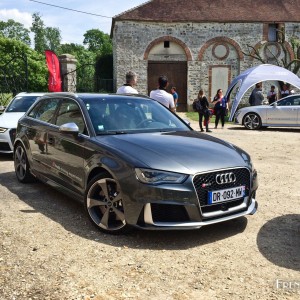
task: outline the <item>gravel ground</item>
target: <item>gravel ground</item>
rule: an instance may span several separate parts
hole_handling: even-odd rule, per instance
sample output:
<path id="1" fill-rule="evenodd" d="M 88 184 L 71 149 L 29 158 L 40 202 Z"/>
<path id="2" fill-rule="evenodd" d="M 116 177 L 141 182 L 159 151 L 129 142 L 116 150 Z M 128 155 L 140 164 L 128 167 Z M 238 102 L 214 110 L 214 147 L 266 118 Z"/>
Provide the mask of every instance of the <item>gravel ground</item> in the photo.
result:
<path id="1" fill-rule="evenodd" d="M 202 299 L 300 299 L 300 182 L 299 178 L 300 162 L 300 129 L 269 129 L 261 131 L 247 131 L 241 127 L 229 124 L 225 129 L 214 130 L 209 134 L 225 139 L 247 150 L 251 155 L 259 175 L 259 189 L 256 196 L 260 206 L 255 216 L 249 216 L 192 231 L 136 231 L 125 236 L 112 236 L 96 231 L 85 215 L 82 204 L 66 197 L 51 188 L 40 183 L 21 185 L 16 180 L 11 156 L 0 156 L 0 299 L 60 299 L 93 299 L 97 300 L 122 299 L 172 299 L 177 300 Z M 192 122 L 192 126 L 199 131 L 197 122 Z"/>

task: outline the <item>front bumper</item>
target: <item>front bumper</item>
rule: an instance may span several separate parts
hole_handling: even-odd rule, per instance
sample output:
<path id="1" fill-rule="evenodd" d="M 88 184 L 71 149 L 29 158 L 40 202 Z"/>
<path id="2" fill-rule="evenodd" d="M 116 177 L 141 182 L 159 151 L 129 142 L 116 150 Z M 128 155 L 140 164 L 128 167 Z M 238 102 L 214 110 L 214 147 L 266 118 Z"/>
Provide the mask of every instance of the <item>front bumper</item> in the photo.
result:
<path id="1" fill-rule="evenodd" d="M 147 229 L 161 229 L 177 229 L 181 230 L 186 229 L 197 229 L 203 226 L 214 224 L 222 222 L 241 217 L 247 215 L 252 215 L 256 213 L 258 206 L 258 204 L 256 200 L 252 198 L 251 203 L 247 209 L 247 210 L 235 213 L 232 212 L 235 210 L 229 210 L 228 215 L 224 215 L 221 217 L 200 221 L 182 222 L 158 222 L 153 220 L 153 216 L 151 206 L 151 204 L 147 204 L 145 207 L 144 212 L 145 227 L 142 228 Z"/>
<path id="2" fill-rule="evenodd" d="M 16 129 L 14 128 L 10 129 L 9 129 L 2 133 L 0 133 L 0 153 L 5 153 L 9 154 L 13 153 L 13 145 L 15 137 Z"/>
<path id="3" fill-rule="evenodd" d="M 146 185 L 147 191 L 141 186 L 135 189 L 136 193 L 135 202 L 129 201 L 131 203 L 126 207 L 127 223 L 134 226 L 144 229 L 196 229 L 203 226 L 217 223 L 241 217 L 247 215 L 252 215 L 256 212 L 258 205 L 255 199 L 258 185 L 256 172 L 251 172 L 246 168 L 236 168 L 216 171 L 198 174 L 189 178 L 183 185 L 171 185 L 150 187 Z M 208 193 L 213 190 L 213 191 L 244 185 L 246 192 L 242 197 L 224 202 L 213 204 L 208 203 Z M 234 172 L 237 179 L 234 184 L 219 185 L 214 181 L 215 175 L 224 172 Z M 139 211 L 139 216 L 136 215 Z"/>

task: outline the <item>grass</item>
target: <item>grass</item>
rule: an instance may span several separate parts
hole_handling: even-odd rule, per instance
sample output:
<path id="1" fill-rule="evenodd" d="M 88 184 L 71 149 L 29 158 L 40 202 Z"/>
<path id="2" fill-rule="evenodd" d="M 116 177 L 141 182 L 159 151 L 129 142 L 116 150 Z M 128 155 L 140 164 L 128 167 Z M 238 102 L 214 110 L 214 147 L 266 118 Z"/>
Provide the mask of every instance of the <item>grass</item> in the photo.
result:
<path id="1" fill-rule="evenodd" d="M 198 113 L 196 112 L 186 112 L 186 114 L 187 118 L 194 121 L 198 121 L 199 119 Z M 214 123 L 215 121 L 215 116 L 213 115 L 210 120 L 210 123 Z M 225 123 L 229 122 L 228 119 L 230 117 L 225 117 Z"/>

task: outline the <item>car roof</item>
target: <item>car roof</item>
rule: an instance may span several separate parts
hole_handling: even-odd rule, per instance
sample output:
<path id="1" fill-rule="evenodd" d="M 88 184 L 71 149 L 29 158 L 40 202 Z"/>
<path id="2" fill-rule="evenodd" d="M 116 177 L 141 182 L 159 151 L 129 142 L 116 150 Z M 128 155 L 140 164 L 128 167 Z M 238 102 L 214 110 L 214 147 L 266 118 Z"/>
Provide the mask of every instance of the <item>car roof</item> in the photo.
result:
<path id="1" fill-rule="evenodd" d="M 42 95 L 46 97 L 64 96 L 70 97 L 72 98 L 79 99 L 83 98 L 85 99 L 98 97 L 113 98 L 120 98 L 131 97 L 138 98 L 151 99 L 149 96 L 141 94 L 125 94 L 105 93 L 81 93 L 63 92 L 57 92 L 53 93 L 45 93 Z"/>
<path id="2" fill-rule="evenodd" d="M 42 96 L 46 94 L 47 93 L 39 92 L 22 92 L 18 93 L 15 97 L 22 96 Z"/>

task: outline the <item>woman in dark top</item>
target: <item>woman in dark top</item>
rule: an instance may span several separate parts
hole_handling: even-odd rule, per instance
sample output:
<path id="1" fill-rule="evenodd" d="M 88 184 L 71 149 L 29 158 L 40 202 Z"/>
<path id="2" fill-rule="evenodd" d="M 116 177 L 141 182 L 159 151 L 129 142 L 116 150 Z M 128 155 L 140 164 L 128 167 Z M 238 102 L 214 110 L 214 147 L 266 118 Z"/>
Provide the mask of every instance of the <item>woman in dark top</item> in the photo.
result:
<path id="1" fill-rule="evenodd" d="M 196 110 L 198 112 L 199 116 L 199 123 L 200 131 L 203 132 L 204 132 L 202 124 L 203 118 L 204 117 L 206 129 L 206 132 L 210 132 L 212 131 L 208 129 L 209 117 L 210 117 L 209 108 L 209 103 L 205 95 L 204 96 L 204 91 L 201 89 L 200 88 L 197 99 L 195 99 L 193 104 L 194 110 Z M 198 105 L 197 103 L 198 101 Z"/>
<path id="2" fill-rule="evenodd" d="M 218 89 L 217 92 L 216 96 L 213 99 L 212 103 L 214 103 L 214 112 L 216 117 L 215 120 L 215 129 L 217 129 L 219 121 L 221 118 L 222 128 L 223 130 L 224 128 L 225 120 L 226 110 L 228 107 L 228 105 L 226 99 L 223 95 L 222 89 Z"/>

